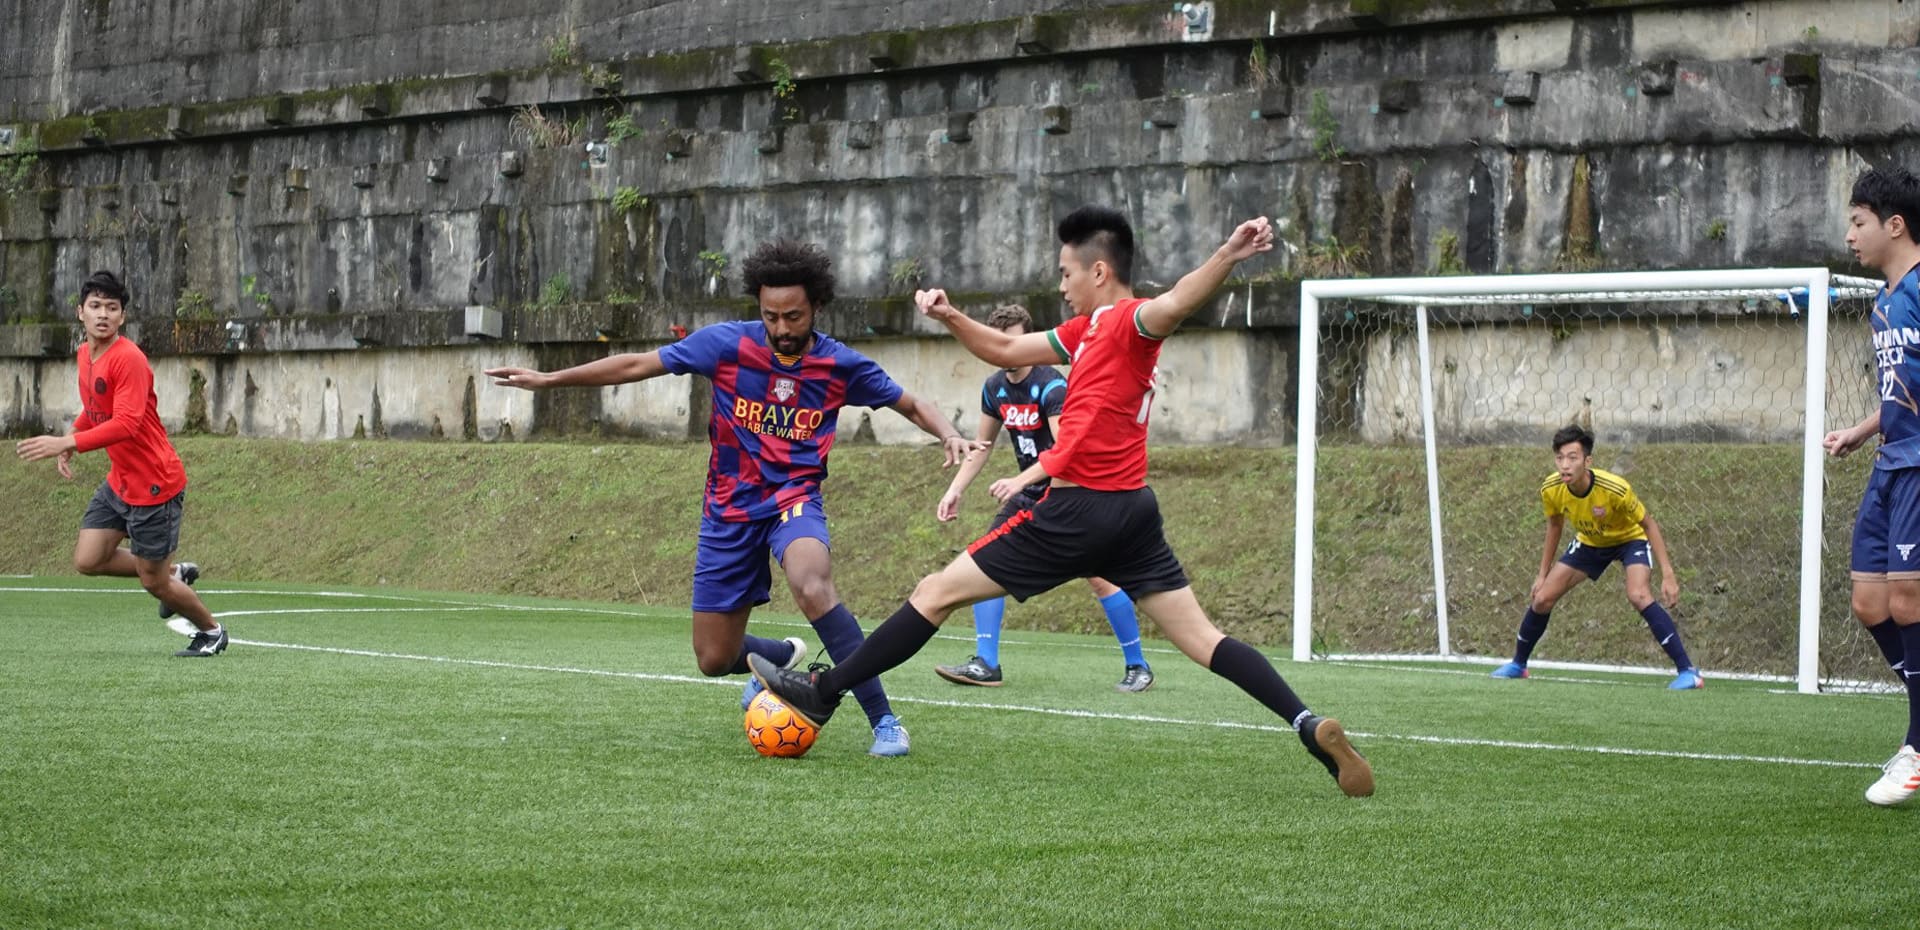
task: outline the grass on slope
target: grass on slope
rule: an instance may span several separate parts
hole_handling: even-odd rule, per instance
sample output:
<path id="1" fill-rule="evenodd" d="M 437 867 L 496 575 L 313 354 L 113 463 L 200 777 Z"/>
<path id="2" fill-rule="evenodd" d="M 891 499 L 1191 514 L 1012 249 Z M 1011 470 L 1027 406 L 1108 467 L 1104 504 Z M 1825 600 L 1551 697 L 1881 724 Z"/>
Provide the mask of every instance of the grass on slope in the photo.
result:
<path id="1" fill-rule="evenodd" d="M 445 589 L 600 599 L 677 609 L 686 603 L 707 457 L 705 447 L 683 444 L 475 444 L 375 441 L 314 443 L 193 437 L 179 443 L 192 480 L 182 552 L 218 577 Z M 1709 670 L 1790 670 L 1793 666 L 1798 503 L 1796 450 L 1788 447 L 1648 445 L 1635 450 L 1629 474 L 1666 528 L 1684 584 L 1678 619 L 1696 658 Z M 1328 445 L 1321 448 L 1316 541 L 1316 635 L 1330 651 L 1431 650 L 1435 614 L 1422 464 L 1418 449 Z M 1292 449 L 1156 447 L 1152 472 L 1170 536 L 1203 601 L 1225 629 L 1258 644 L 1286 643 L 1291 627 L 1295 459 Z M 843 445 L 835 450 L 826 494 L 839 590 L 858 616 L 890 614 L 922 575 L 943 565 L 983 530 L 996 505 L 977 481 L 960 520 L 941 525 L 932 511 L 949 478 L 931 449 Z M 1536 495 L 1546 456 L 1537 448 L 1471 447 L 1442 450 L 1451 616 L 1457 650 L 1488 655 L 1506 652 L 1539 556 L 1541 525 Z M 0 467 L 0 497 L 9 501 L 9 532 L 0 537 L 0 571 L 66 572 L 77 520 L 106 464 L 100 456 L 82 456 L 80 480 L 64 483 L 45 465 Z M 1617 569 L 1558 608 L 1540 656 L 1663 665 L 1665 660 L 1623 598 Z M 1846 612 L 1846 536 L 1862 473 L 1850 460 L 1835 466 L 1830 480 L 1823 654 L 1836 674 L 1885 677 L 1876 653 Z M 1083 585 L 1069 585 L 1008 612 L 1012 628 L 1100 632 L 1105 621 Z M 775 609 L 792 608 L 784 586 L 775 582 Z"/>

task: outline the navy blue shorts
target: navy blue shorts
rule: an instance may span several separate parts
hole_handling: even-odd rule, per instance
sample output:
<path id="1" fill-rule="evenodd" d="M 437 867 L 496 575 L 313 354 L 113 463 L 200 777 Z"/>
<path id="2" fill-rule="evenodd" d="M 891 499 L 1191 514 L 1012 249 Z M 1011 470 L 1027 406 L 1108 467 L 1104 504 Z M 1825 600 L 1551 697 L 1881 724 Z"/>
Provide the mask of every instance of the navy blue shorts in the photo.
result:
<path id="1" fill-rule="evenodd" d="M 1582 572 L 1593 580 L 1598 580 L 1609 565 L 1617 561 L 1625 565 L 1644 565 L 1651 568 L 1652 562 L 1649 542 L 1645 540 L 1634 540 L 1617 546 L 1605 547 L 1589 546 L 1576 539 L 1558 561 Z"/>
<path id="2" fill-rule="evenodd" d="M 810 537 L 830 546 L 827 520 L 817 495 L 792 506 L 776 516 L 752 522 L 726 522 L 707 516 L 702 519 L 694 571 L 692 605 L 693 611 L 723 613 L 767 603 L 770 598 L 771 573 L 768 558 L 781 559 L 792 541 Z"/>
<path id="3" fill-rule="evenodd" d="M 1872 472 L 1857 513 L 1852 540 L 1850 568 L 1855 581 L 1920 580 L 1920 503 L 1920 468 L 1898 469 L 1876 469 Z"/>

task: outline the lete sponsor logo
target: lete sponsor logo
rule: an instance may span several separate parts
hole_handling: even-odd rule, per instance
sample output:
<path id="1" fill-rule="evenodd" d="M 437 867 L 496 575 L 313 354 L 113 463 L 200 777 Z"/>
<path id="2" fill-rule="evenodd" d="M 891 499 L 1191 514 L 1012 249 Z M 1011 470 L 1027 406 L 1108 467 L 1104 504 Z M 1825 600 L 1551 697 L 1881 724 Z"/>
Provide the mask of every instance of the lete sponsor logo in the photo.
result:
<path id="1" fill-rule="evenodd" d="M 1010 429 L 1029 430 L 1037 428 L 1041 421 L 1040 408 L 1034 404 L 1002 404 L 1001 409 L 1003 423 Z"/>

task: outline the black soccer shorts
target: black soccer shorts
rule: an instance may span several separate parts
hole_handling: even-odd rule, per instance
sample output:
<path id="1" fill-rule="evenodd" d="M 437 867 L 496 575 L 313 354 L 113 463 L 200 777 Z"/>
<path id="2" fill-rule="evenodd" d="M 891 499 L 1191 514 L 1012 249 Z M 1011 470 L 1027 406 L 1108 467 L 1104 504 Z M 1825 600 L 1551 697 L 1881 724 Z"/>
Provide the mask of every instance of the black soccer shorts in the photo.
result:
<path id="1" fill-rule="evenodd" d="M 1188 578 L 1164 537 L 1157 500 L 1149 487 L 1128 491 L 1099 491 L 1077 487 L 1054 487 L 1032 509 L 1020 511 L 969 546 L 969 552 L 984 574 L 1020 602 L 1074 579 L 1099 576 L 1121 588 L 1131 598 L 1187 587 Z"/>

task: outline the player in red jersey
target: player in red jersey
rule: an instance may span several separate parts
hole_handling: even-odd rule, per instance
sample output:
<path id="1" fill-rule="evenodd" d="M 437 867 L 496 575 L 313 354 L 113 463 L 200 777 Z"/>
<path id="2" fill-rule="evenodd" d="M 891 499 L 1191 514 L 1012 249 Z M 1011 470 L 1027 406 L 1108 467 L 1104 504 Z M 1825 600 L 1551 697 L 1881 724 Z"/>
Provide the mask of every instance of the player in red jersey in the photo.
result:
<path id="1" fill-rule="evenodd" d="M 125 322 L 129 292 L 110 272 L 96 272 L 82 285 L 77 315 L 87 339 L 76 352 L 82 410 L 67 435 L 30 437 L 17 444 L 17 455 L 27 461 L 54 458 L 60 475 L 72 480 L 71 459 L 75 453 L 105 449 L 111 466 L 84 515 L 74 554 L 75 568 L 83 574 L 139 577 L 144 588 L 161 602 L 162 618 L 178 612 L 197 629 L 187 648 L 175 653 L 182 657 L 211 657 L 225 650 L 229 637 L 189 585 L 199 571 L 188 562 L 175 567 L 170 558 L 178 543 L 187 478 L 158 415 L 153 373 L 144 352 L 119 333 Z M 122 539 L 130 540 L 130 551 L 118 547 Z"/>
<path id="2" fill-rule="evenodd" d="M 836 667 L 797 672 L 754 655 L 748 664 L 767 688 L 818 725 L 826 721 L 847 688 L 899 665 L 922 648 L 954 609 L 1007 593 L 1022 601 L 1075 578 L 1102 576 L 1123 589 L 1185 655 L 1240 687 L 1291 725 L 1348 796 L 1369 796 L 1375 788 L 1371 766 L 1352 746 L 1338 720 L 1312 714 L 1260 652 L 1218 630 L 1201 607 L 1164 537 L 1158 504 L 1146 482 L 1146 439 L 1154 372 L 1161 343 L 1210 298 L 1238 263 L 1272 248 L 1273 234 L 1265 216 L 1240 224 L 1208 260 L 1157 298 L 1142 300 L 1132 295 L 1133 232 L 1125 217 L 1110 208 L 1082 207 L 1059 223 L 1061 292 L 1076 316 L 1051 331 L 1014 336 L 968 318 L 939 289 L 915 294 L 923 313 L 947 326 L 974 355 L 1000 367 L 1072 362 L 1057 443 L 1018 476 L 994 482 L 991 491 L 1004 502 L 1026 486 L 1051 477 L 1051 490 L 1037 503 L 978 540 L 944 569 L 921 580 L 909 600 Z"/>

